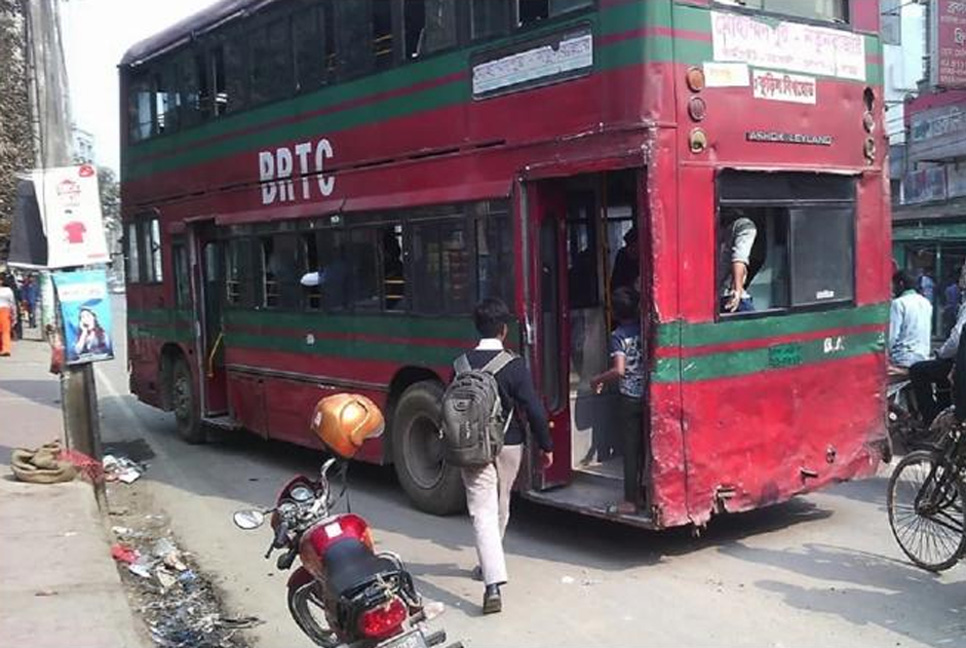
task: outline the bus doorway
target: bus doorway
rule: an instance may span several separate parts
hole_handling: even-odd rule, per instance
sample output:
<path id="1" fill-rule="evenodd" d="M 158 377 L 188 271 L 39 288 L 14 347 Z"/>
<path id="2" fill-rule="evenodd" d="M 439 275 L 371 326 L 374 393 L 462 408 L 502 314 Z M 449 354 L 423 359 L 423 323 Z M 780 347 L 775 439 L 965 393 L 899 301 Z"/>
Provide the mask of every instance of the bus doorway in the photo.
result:
<path id="1" fill-rule="evenodd" d="M 616 323 L 611 298 L 615 289 L 625 286 L 641 292 L 641 237 L 637 236 L 639 219 L 639 171 L 627 170 L 545 181 L 537 185 L 535 208 L 539 221 L 539 298 L 538 335 L 540 383 L 553 422 L 556 462 L 566 465 L 548 475 L 543 486 L 570 484 L 565 488 L 538 493 L 536 497 L 563 506 L 591 508 L 602 513 L 623 499 L 623 431 L 619 420 L 618 385 L 612 383 L 599 394 L 592 388 L 591 380 L 611 366 L 608 345 Z M 642 500 L 647 476 L 642 475 L 639 485 Z"/>

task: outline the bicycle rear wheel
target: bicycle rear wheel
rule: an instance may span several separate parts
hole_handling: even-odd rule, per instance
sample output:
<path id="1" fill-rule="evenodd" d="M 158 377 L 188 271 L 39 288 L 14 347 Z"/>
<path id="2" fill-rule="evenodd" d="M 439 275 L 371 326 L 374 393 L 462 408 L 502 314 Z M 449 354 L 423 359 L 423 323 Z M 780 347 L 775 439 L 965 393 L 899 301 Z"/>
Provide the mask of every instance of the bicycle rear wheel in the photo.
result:
<path id="1" fill-rule="evenodd" d="M 889 482 L 887 503 L 890 526 L 901 549 L 917 566 L 930 571 L 939 572 L 955 565 L 966 549 L 966 488 L 941 454 L 931 451 L 916 451 L 905 456 L 895 468 Z"/>

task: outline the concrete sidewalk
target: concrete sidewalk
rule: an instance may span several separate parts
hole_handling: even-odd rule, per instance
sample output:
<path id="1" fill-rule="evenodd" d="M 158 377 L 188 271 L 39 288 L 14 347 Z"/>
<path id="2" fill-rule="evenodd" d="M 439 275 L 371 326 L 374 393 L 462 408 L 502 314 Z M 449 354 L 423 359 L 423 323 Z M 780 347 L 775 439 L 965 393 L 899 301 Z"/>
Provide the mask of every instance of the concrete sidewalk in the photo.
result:
<path id="1" fill-rule="evenodd" d="M 0 359 L 0 602 L 0 635 L 3 645 L 47 647 L 77 646 L 142 647 L 151 643 L 140 633 L 110 553 L 110 542 L 90 485 L 82 481 L 51 485 L 29 484 L 15 481 L 9 468 L 11 449 L 19 447 L 35 448 L 54 439 L 63 439 L 59 378 L 48 373 L 49 347 L 43 341 L 15 341 L 12 357 Z"/>

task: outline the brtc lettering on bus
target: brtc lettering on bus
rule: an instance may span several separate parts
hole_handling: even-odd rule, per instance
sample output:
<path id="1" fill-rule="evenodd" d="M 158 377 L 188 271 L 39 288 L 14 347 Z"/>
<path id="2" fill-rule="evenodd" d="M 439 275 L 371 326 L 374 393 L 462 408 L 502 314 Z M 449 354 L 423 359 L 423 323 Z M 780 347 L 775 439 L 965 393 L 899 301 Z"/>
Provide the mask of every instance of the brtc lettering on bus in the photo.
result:
<path id="1" fill-rule="evenodd" d="M 308 142 L 300 143 L 291 148 L 285 147 L 258 152 L 259 177 L 261 184 L 262 205 L 313 199 L 313 187 L 316 187 L 321 197 L 328 197 L 334 192 L 335 176 L 324 174 L 325 160 L 334 157 L 334 150 L 330 141 L 324 137 L 316 143 Z"/>

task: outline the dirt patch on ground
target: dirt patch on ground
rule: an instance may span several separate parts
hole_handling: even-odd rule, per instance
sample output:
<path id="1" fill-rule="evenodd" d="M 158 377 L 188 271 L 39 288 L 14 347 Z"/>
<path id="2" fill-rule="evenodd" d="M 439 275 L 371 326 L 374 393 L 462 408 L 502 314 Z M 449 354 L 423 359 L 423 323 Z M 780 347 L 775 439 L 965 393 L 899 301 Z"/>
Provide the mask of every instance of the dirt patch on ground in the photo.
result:
<path id="1" fill-rule="evenodd" d="M 132 607 L 144 622 L 144 631 L 155 645 L 166 648 L 249 648 L 252 644 L 243 631 L 260 623 L 259 619 L 249 616 L 231 614 L 225 607 L 221 593 L 187 549 L 181 544 L 171 530 L 168 516 L 154 505 L 154 501 L 143 484 L 136 482 L 132 484 L 114 483 L 108 485 L 109 516 L 107 520 L 114 542 L 112 550 Z"/>

